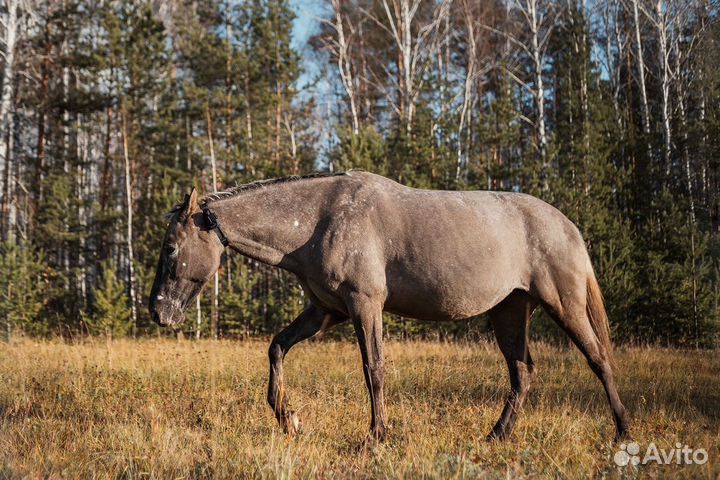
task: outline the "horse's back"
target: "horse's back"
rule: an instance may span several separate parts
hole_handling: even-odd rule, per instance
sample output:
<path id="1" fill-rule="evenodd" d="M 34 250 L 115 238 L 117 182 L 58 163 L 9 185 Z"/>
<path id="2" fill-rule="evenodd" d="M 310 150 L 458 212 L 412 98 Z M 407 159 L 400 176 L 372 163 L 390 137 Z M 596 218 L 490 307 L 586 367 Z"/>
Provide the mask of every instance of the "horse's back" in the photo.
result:
<path id="1" fill-rule="evenodd" d="M 419 253 L 436 255 L 454 250 L 462 254 L 472 255 L 478 247 L 485 253 L 489 249 L 495 253 L 506 252 L 516 258 L 521 252 L 517 249 L 536 248 L 539 254 L 551 254 L 558 248 L 570 244 L 574 247 L 580 247 L 584 245 L 577 227 L 559 210 L 542 200 L 525 193 L 488 191 L 456 191 L 426 190 L 407 187 L 381 176 L 357 172 L 366 191 L 365 195 L 354 195 L 365 199 L 366 215 L 382 226 L 382 236 Z"/>
<path id="2" fill-rule="evenodd" d="M 353 199 L 363 206 L 363 241 L 375 255 L 381 255 L 387 289 L 386 309 L 417 318 L 438 319 L 457 319 L 470 317 L 487 311 L 516 289 L 530 291 L 537 278 L 546 279 L 554 275 L 555 270 L 565 268 L 564 262 L 585 264 L 586 253 L 578 230 L 561 212 L 545 202 L 529 195 L 509 192 L 473 191 L 440 191 L 413 189 L 373 174 L 354 174 Z"/>

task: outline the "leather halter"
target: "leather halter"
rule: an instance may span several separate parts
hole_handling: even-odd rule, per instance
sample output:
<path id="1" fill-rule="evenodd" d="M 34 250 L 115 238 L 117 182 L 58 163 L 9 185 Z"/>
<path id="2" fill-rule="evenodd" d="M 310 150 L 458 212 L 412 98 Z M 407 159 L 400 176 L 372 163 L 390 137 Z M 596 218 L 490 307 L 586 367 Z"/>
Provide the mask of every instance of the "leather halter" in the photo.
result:
<path id="1" fill-rule="evenodd" d="M 209 231 L 210 230 L 214 230 L 218 236 L 219 239 L 224 247 L 229 247 L 229 241 L 227 237 L 224 233 L 221 228 L 217 217 L 213 211 L 206 205 L 201 207 L 203 213 L 203 217 Z"/>

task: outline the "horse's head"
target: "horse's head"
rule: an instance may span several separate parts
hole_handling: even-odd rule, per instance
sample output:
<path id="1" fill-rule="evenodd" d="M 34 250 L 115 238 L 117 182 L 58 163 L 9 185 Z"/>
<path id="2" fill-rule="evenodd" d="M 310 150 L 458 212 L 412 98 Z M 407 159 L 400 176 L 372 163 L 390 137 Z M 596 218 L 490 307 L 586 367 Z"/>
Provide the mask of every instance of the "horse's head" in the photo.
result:
<path id="1" fill-rule="evenodd" d="M 191 193 L 185 196 L 183 203 L 176 206 L 168 217 L 170 221 L 164 238 L 154 282 L 151 292 L 149 304 L 150 314 L 154 321 L 163 326 L 177 325 L 184 320 L 184 312 L 197 296 L 204 285 L 219 267 L 223 246 L 218 236 L 205 225 L 206 221 L 197 202 L 197 195 L 194 189 Z"/>

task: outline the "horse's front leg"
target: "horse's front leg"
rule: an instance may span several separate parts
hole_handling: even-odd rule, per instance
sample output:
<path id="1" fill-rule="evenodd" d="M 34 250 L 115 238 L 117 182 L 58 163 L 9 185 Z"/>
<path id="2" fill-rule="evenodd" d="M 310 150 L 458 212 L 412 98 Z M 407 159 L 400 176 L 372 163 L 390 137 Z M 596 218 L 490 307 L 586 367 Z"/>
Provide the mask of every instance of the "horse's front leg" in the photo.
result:
<path id="1" fill-rule="evenodd" d="M 360 349 L 363 362 L 363 370 L 371 402 L 371 434 L 378 440 L 384 439 L 386 432 L 386 423 L 385 406 L 383 386 L 384 382 L 384 362 L 382 338 L 382 306 L 372 298 L 362 295 L 353 295 L 349 307 Z"/>
<path id="2" fill-rule="evenodd" d="M 291 434 L 296 433 L 299 429 L 299 420 L 296 414 L 287 408 L 288 400 L 284 389 L 283 372 L 283 359 L 292 346 L 299 342 L 311 337 L 322 329 L 339 322 L 333 315 L 326 313 L 319 308 L 311 304 L 288 326 L 275 336 L 269 348 L 269 358 L 270 368 L 267 400 L 273 411 L 278 422 L 285 432 Z"/>

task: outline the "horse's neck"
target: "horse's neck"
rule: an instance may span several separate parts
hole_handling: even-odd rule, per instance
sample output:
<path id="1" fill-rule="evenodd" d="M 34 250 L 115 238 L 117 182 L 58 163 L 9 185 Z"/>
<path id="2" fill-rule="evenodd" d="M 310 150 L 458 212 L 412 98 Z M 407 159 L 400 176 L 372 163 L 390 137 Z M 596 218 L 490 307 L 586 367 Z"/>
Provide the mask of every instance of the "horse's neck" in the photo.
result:
<path id="1" fill-rule="evenodd" d="M 304 245 L 311 237 L 320 217 L 320 209 L 323 202 L 318 198 L 319 192 L 311 189 L 301 181 L 244 191 L 236 196 L 214 202 L 209 205 L 218 218 L 221 228 L 228 239 L 230 247 L 244 255 L 270 265 L 279 266 L 292 270 L 292 253 Z"/>

